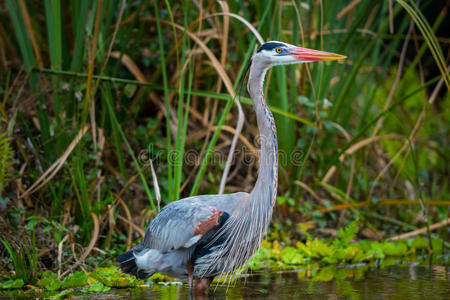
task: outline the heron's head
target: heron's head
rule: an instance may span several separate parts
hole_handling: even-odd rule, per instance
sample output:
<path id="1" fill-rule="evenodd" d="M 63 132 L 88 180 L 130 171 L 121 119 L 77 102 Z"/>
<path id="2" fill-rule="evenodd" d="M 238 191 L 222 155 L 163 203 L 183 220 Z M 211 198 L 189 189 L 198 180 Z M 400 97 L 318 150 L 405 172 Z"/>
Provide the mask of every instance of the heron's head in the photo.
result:
<path id="1" fill-rule="evenodd" d="M 346 58 L 346 56 L 322 51 L 314 50 L 295 46 L 282 42 L 274 41 L 270 41 L 263 44 L 257 51 L 253 57 L 253 60 L 259 60 L 266 63 L 270 66 L 277 65 L 281 65 L 301 63 L 316 61 L 321 61 L 340 60 Z"/>

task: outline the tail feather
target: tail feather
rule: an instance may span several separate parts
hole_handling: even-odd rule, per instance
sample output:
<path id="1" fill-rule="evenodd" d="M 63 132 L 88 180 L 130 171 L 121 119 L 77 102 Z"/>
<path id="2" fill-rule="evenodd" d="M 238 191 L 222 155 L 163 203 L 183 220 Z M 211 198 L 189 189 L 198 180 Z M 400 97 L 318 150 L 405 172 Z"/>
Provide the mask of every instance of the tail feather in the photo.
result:
<path id="1" fill-rule="evenodd" d="M 145 279 L 151 276 L 152 274 L 138 268 L 136 264 L 136 260 L 135 253 L 143 249 L 140 247 L 136 247 L 126 252 L 121 254 L 116 257 L 116 261 L 118 262 L 120 269 L 121 267 L 122 272 L 130 274 L 140 279 Z"/>

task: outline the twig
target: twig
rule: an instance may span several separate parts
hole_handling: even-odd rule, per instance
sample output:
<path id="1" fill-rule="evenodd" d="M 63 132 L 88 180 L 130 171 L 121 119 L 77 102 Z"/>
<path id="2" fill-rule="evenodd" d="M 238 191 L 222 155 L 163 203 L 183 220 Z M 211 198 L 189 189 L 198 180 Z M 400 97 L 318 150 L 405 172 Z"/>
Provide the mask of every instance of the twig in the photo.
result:
<path id="1" fill-rule="evenodd" d="M 384 222 L 388 222 L 398 226 L 404 228 L 408 230 L 416 230 L 417 228 L 417 227 L 405 222 L 403 222 L 391 217 L 373 212 L 371 212 L 370 211 L 369 216 L 380 220 Z"/>
<path id="2" fill-rule="evenodd" d="M 399 240 L 408 238 L 416 236 L 423 233 L 427 232 L 427 227 L 425 227 L 414 231 L 399 235 L 386 239 L 389 241 Z M 430 231 L 433 230 L 437 229 L 441 227 L 447 226 L 450 222 L 450 218 L 447 219 L 442 221 L 431 225 L 430 224 L 429 229 Z"/>
<path id="3" fill-rule="evenodd" d="M 393 6 L 392 0 L 389 0 L 389 22 L 390 34 L 394 34 L 394 29 Z"/>
<path id="4" fill-rule="evenodd" d="M 316 193 L 307 185 L 299 180 L 295 180 L 294 183 L 300 186 L 311 194 L 321 205 L 325 206 L 325 201 Z"/>
<path id="5" fill-rule="evenodd" d="M 204 18 L 209 18 L 211 17 L 223 15 L 230 16 L 240 21 L 246 26 L 247 26 L 257 39 L 260 44 L 264 44 L 264 40 L 261 35 L 254 26 L 241 16 L 233 13 L 225 12 L 221 12 L 223 13 L 216 13 L 209 16 L 205 16 Z"/>
<path id="6" fill-rule="evenodd" d="M 68 147 L 62 156 L 56 161 L 40 176 L 38 180 L 33 183 L 23 194 L 18 197 L 20 199 L 26 197 L 35 192 L 41 188 L 53 178 L 58 172 L 66 161 L 70 154 L 89 128 L 86 124 L 78 133 L 75 138 Z"/>
<path id="7" fill-rule="evenodd" d="M 63 243 L 69 238 L 70 234 L 66 234 L 64 238 L 62 239 L 58 245 L 58 255 L 57 259 L 58 263 L 58 280 L 60 280 L 61 276 L 62 258 L 62 251 Z"/>
<path id="8" fill-rule="evenodd" d="M 387 200 L 382 200 L 373 205 L 371 202 L 366 201 L 351 203 L 346 203 L 334 205 L 334 206 L 329 208 L 327 207 L 318 209 L 318 211 L 324 213 L 350 208 L 367 206 L 396 205 L 415 205 L 419 204 L 419 200 L 389 200 L 385 199 Z M 430 200 L 425 200 L 423 205 L 442 206 L 450 206 L 450 201 Z"/>
<path id="9" fill-rule="evenodd" d="M 378 183 L 382 177 L 386 174 L 389 169 L 405 150 L 407 150 L 408 143 L 406 142 L 405 142 L 398 152 L 395 154 L 383 168 L 372 182 L 371 185 L 371 189 L 370 187 L 368 199 L 370 199 L 372 196 Z"/>
<path id="10" fill-rule="evenodd" d="M 145 236 L 145 231 L 141 228 L 135 224 L 131 222 L 125 218 L 119 215 L 118 214 L 118 219 L 119 219 L 127 223 L 128 224 L 134 229 L 143 237 Z"/>
<path id="11" fill-rule="evenodd" d="M 361 1 L 362 0 L 354 0 L 346 6 L 337 14 L 337 18 L 338 20 L 340 19 L 347 14 L 357 6 Z"/>
<path id="12" fill-rule="evenodd" d="M 147 169 L 149 167 L 146 165 L 144 165 L 140 170 L 139 172 L 135 174 L 132 178 L 129 179 L 125 185 L 119 192 L 116 197 L 117 197 L 116 200 L 122 196 L 129 187 L 137 178 L 138 177 L 143 173 L 143 171 Z"/>
<path id="13" fill-rule="evenodd" d="M 350 155 L 362 148 L 370 144 L 378 141 L 382 139 L 404 139 L 405 137 L 401 135 L 395 134 L 390 134 L 386 135 L 380 136 L 375 136 L 367 138 L 356 143 L 349 147 L 339 158 L 340 161 L 343 161 L 345 157 L 346 156 Z M 336 170 L 336 166 L 334 164 L 327 172 L 322 181 L 323 182 L 327 183 L 331 178 Z"/>
<path id="14" fill-rule="evenodd" d="M 249 141 L 246 137 L 241 134 L 238 135 L 238 136 L 240 140 L 249 150 L 255 157 L 259 157 L 259 153 L 258 152 L 255 148 Z M 187 141 L 194 141 L 208 134 L 207 130 L 203 131 L 200 131 L 191 135 L 187 137 Z M 225 131 L 232 133 L 234 135 L 236 135 L 236 129 L 230 126 L 226 125 L 222 125 L 222 130 Z M 210 129 L 213 130 L 217 130 L 218 126 L 211 126 Z"/>
<path id="15" fill-rule="evenodd" d="M 156 174 L 153 164 L 152 159 L 150 159 L 150 165 L 151 171 L 154 187 L 157 203 L 158 213 L 160 210 L 161 197 L 160 190 Z"/>
<path id="16" fill-rule="evenodd" d="M 127 245 L 131 245 L 132 237 L 132 228 L 131 224 L 133 224 L 131 214 L 126 204 L 123 199 L 119 197 L 118 200 L 120 204 L 121 204 L 125 211 L 125 215 L 126 214 L 129 226 L 128 228 Z"/>
<path id="17" fill-rule="evenodd" d="M 108 230 L 105 241 L 105 246 L 107 249 L 111 247 L 111 240 L 114 229 L 115 222 L 114 217 L 114 206 L 110 204 L 107 205 L 108 221 Z"/>
<path id="18" fill-rule="evenodd" d="M 85 260 L 94 247 L 97 241 L 99 233 L 99 221 L 97 216 L 92 212 L 91 211 L 91 215 L 94 223 L 94 227 L 92 233 L 92 237 L 90 242 L 88 246 L 78 262 L 74 264 L 67 270 L 60 276 L 63 277 L 74 270 L 77 266 L 81 265 Z"/>

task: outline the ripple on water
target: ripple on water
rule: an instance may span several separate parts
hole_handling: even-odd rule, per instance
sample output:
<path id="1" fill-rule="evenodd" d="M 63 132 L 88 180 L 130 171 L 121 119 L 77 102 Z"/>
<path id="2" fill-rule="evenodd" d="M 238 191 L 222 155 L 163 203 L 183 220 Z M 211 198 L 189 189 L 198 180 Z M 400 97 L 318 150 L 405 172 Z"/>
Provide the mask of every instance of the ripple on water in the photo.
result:
<path id="1" fill-rule="evenodd" d="M 239 280 L 228 287 L 220 285 L 215 288 L 215 292 L 210 292 L 209 299 L 310 299 L 405 299 L 409 300 L 418 299 L 450 299 L 450 267 L 438 266 L 425 267 L 417 264 L 406 264 L 392 267 L 367 269 L 359 274 L 358 267 L 347 268 L 343 271 L 338 270 L 331 281 L 321 281 L 305 279 L 306 272 L 258 273 Z M 131 299 L 187 299 L 189 292 L 187 286 L 177 287 L 159 288 L 153 291 L 148 289 L 138 294 L 127 296 Z"/>
<path id="2" fill-rule="evenodd" d="M 366 266 L 360 266 L 342 267 L 330 266 L 319 269 L 309 270 L 301 270 L 289 272 L 262 272 L 253 274 L 240 278 L 234 284 L 212 286 L 208 297 L 200 299 L 304 299 L 312 300 L 317 299 L 405 299 L 409 300 L 420 299 L 450 299 L 450 267 L 435 265 L 428 267 L 411 263 L 382 268 L 370 268 Z M 85 294 L 73 295 L 72 299 L 189 299 L 189 290 L 187 285 L 162 287 L 157 285 L 152 288 L 114 289 L 104 294 Z M 12 297 L 0 296 L 0 299 L 12 299 Z M 313 279 L 307 279 L 314 272 Z"/>

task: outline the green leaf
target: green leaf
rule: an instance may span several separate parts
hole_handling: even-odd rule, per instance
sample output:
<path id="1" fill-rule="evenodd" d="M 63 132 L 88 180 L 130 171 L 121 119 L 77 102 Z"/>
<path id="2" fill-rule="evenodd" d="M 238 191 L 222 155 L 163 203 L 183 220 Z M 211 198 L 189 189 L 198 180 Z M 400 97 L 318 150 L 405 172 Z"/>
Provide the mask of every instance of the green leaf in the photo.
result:
<path id="1" fill-rule="evenodd" d="M 286 198 L 282 196 L 278 196 L 277 199 L 277 203 L 280 205 L 282 205 L 286 203 Z"/>
<path id="2" fill-rule="evenodd" d="M 442 251 L 442 241 L 438 239 L 432 239 L 432 244 L 433 250 L 434 252 L 438 252 Z"/>
<path id="3" fill-rule="evenodd" d="M 358 230 L 357 226 L 358 224 L 358 220 L 353 220 L 355 221 L 350 222 L 348 226 L 347 225 L 344 229 L 340 229 L 338 232 L 338 235 L 341 239 L 343 243 L 348 244 L 355 236 Z"/>
<path id="4" fill-rule="evenodd" d="M 304 263 L 305 263 L 304 257 L 303 257 L 298 249 L 291 247 L 287 247 L 282 250 L 280 254 L 281 256 L 281 260 L 286 264 L 298 265 Z"/>
<path id="5" fill-rule="evenodd" d="M 300 252 L 302 254 L 307 257 L 311 257 L 313 254 L 313 253 L 309 246 L 305 245 L 305 244 L 300 242 L 300 243 L 297 244 L 298 249 Z M 309 243 L 309 242 L 310 241 L 306 242 Z"/>
<path id="6" fill-rule="evenodd" d="M 396 243 L 396 244 L 388 242 L 386 242 L 382 244 L 382 249 L 385 254 L 391 256 L 400 256 L 405 255 L 408 249 L 407 248 L 406 244 L 402 243 Z"/>
<path id="7" fill-rule="evenodd" d="M 75 290 L 70 288 L 71 289 L 66 289 L 59 292 L 50 296 L 49 298 L 52 299 L 59 299 L 63 297 L 71 294 L 75 292 Z"/>
<path id="8" fill-rule="evenodd" d="M 144 282 L 131 275 L 123 273 L 118 269 L 113 267 L 108 267 L 106 268 L 98 268 L 93 271 L 90 275 L 97 280 L 106 286 L 111 287 L 121 288 L 126 287 L 134 287 L 142 284 Z"/>
<path id="9" fill-rule="evenodd" d="M 383 259 L 385 258 L 385 254 L 384 252 L 381 244 L 377 242 L 373 242 L 371 245 L 371 250 L 370 248 L 369 253 L 373 254 L 373 257 L 379 259 Z"/>
<path id="10" fill-rule="evenodd" d="M 55 291 L 60 289 L 62 285 L 62 282 L 54 278 L 48 277 L 44 278 L 42 278 L 39 283 L 40 285 L 41 286 L 47 290 L 51 291 Z"/>
<path id="11" fill-rule="evenodd" d="M 111 288 L 104 285 L 100 282 L 96 283 L 94 283 L 89 286 L 90 287 L 84 288 L 81 291 L 85 293 L 91 292 L 94 293 L 100 293 L 109 291 Z"/>
<path id="12" fill-rule="evenodd" d="M 343 263 L 352 261 L 352 260 L 356 255 L 358 253 L 358 249 L 355 247 L 350 246 L 342 249 L 337 249 L 334 255 L 338 261 Z"/>
<path id="13" fill-rule="evenodd" d="M 333 254 L 334 250 L 331 246 L 326 245 L 323 241 L 316 238 L 311 242 L 310 247 L 313 253 L 317 254 L 317 257 L 321 256 L 322 257 L 330 256 Z"/>
<path id="14" fill-rule="evenodd" d="M 171 278 L 165 275 L 158 272 L 154 273 L 149 279 L 151 279 L 153 282 L 158 283 L 162 281 L 170 281 L 171 279 Z"/>
<path id="15" fill-rule="evenodd" d="M 41 276 L 41 278 L 46 278 L 57 279 L 58 275 L 55 273 L 51 271 L 47 270 L 43 272 Z"/>
<path id="16" fill-rule="evenodd" d="M 23 287 L 24 285 L 24 281 L 21 279 L 18 279 L 14 280 L 9 280 L 5 282 L 1 283 L 0 282 L 0 287 L 3 289 L 18 289 Z"/>
<path id="17" fill-rule="evenodd" d="M 416 239 L 412 241 L 411 246 L 412 248 L 417 249 L 425 249 L 429 248 L 429 244 L 427 240 L 425 238 L 421 237 L 417 237 Z"/>
<path id="18" fill-rule="evenodd" d="M 88 275 L 81 271 L 80 271 L 72 274 L 71 274 L 65 278 L 64 279 L 62 285 L 63 288 L 67 288 L 82 287 L 86 285 L 87 283 L 87 281 Z"/>

